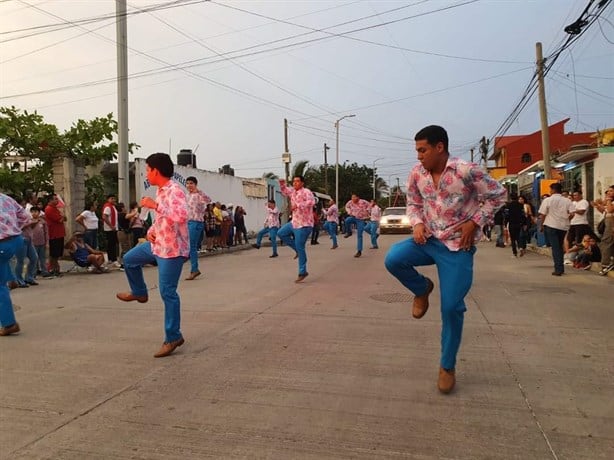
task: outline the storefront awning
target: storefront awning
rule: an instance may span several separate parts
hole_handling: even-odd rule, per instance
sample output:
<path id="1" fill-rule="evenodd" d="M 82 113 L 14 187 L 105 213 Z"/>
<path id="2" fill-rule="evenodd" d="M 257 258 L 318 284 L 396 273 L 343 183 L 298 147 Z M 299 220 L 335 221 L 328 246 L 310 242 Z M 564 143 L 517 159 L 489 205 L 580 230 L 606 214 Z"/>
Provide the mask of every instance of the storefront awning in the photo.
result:
<path id="1" fill-rule="evenodd" d="M 573 150 L 558 156 L 556 160 L 564 163 L 575 162 L 587 159 L 598 154 L 598 150 L 595 148 L 590 148 L 592 149 Z"/>

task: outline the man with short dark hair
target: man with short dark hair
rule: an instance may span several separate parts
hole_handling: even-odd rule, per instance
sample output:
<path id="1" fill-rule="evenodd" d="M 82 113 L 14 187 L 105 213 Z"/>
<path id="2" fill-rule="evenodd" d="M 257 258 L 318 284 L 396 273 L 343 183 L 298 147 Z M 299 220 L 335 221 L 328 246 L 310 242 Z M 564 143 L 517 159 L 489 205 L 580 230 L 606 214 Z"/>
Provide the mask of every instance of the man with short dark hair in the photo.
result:
<path id="1" fill-rule="evenodd" d="M 193 280 L 201 274 L 198 262 L 198 248 L 202 241 L 204 226 L 204 218 L 206 206 L 211 200 L 206 194 L 197 187 L 198 181 L 195 176 L 191 176 L 186 179 L 186 187 L 188 191 L 187 197 L 188 217 L 188 227 L 190 243 L 190 261 L 191 267 L 190 274 L 185 280 Z"/>
<path id="2" fill-rule="evenodd" d="M 346 233 L 343 238 L 351 237 L 351 229 L 355 224 L 357 235 L 357 251 L 354 256 L 357 258 L 361 256 L 363 247 L 363 233 L 365 225 L 365 221 L 370 218 L 370 205 L 368 201 L 361 199 L 357 193 L 353 193 L 350 200 L 346 203 L 345 208 L 348 215 L 345 220 Z"/>
<path id="3" fill-rule="evenodd" d="M 589 207 L 588 201 L 583 198 L 581 189 L 572 193 L 572 210 L 570 214 L 570 226 L 568 234 L 568 242 L 570 246 L 575 244 L 578 245 L 582 242 L 584 235 L 588 235 L 592 234 L 592 231 L 588 221 L 588 216 L 587 212 Z"/>
<path id="4" fill-rule="evenodd" d="M 57 276 L 60 275 L 59 259 L 63 256 L 64 247 L 65 227 L 64 223 L 66 219 L 59 209 L 59 200 L 57 194 L 49 195 L 48 203 L 44 212 L 49 234 L 49 256 L 50 272 Z"/>
<path id="5" fill-rule="evenodd" d="M 267 203 L 266 209 L 267 213 L 263 228 L 258 233 L 256 239 L 256 243 L 252 244 L 253 248 L 260 249 L 263 236 L 269 235 L 272 245 L 272 254 L 269 258 L 274 258 L 278 257 L 277 248 L 277 235 L 280 225 L 280 212 L 276 206 L 275 200 L 270 199 Z"/>
<path id="6" fill-rule="evenodd" d="M 455 371 L 456 357 L 460 346 L 466 307 L 464 300 L 471 286 L 473 273 L 473 257 L 476 250 L 475 243 L 479 240 L 481 229 L 485 223 L 491 221 L 494 211 L 505 204 L 506 190 L 477 165 L 449 156 L 447 132 L 441 126 L 427 126 L 415 135 L 415 147 L 419 163 L 410 172 L 407 183 L 407 211 L 413 231 L 413 237 L 394 244 L 386 255 L 385 266 L 403 285 L 415 295 L 412 314 L 417 319 L 425 315 L 429 306 L 429 296 L 434 287 L 433 281 L 417 272 L 415 267 L 436 264 L 440 280 L 442 330 L 441 335 L 441 353 L 438 386 L 441 393 L 450 393 L 456 384 Z"/>
<path id="7" fill-rule="evenodd" d="M 572 203 L 570 199 L 561 195 L 562 187 L 560 183 L 552 183 L 550 186 L 550 196 L 543 200 L 538 212 L 541 224 L 541 228 L 551 246 L 554 266 L 553 276 L 561 276 L 564 272 L 564 241 L 566 233 L 570 225 L 569 217 L 572 210 Z"/>
<path id="8" fill-rule="evenodd" d="M 148 292 L 143 275 L 143 266 L 149 264 L 158 264 L 158 282 L 160 294 L 164 303 L 165 339 L 160 350 L 153 356 L 157 358 L 168 356 L 178 347 L 185 343 L 180 328 L 180 300 L 177 288 L 183 264 L 189 255 L 188 213 L 185 193 L 179 185 L 172 180 L 174 166 L 168 154 L 158 153 L 149 156 L 146 160 L 146 175 L 150 185 L 158 187 L 155 200 L 150 197 L 142 197 L 140 205 L 155 211 L 155 219 L 147 234 L 147 242 L 136 246 L 126 253 L 123 260 L 126 274 L 130 287 L 130 292 L 116 293 L 117 298 L 125 302 L 136 301 L 143 303 L 148 301 Z"/>
<path id="9" fill-rule="evenodd" d="M 120 269 L 121 265 L 117 260 L 118 254 L 118 247 L 119 243 L 117 234 L 119 227 L 119 216 L 118 211 L 115 205 L 116 201 L 116 195 L 114 194 L 107 195 L 107 200 L 104 204 L 102 210 L 103 229 L 107 243 L 107 248 L 108 264 Z"/>
<path id="10" fill-rule="evenodd" d="M 315 203 L 315 199 L 312 192 L 304 186 L 305 182 L 303 176 L 298 175 L 293 178 L 292 188 L 288 187 L 283 179 L 279 181 L 281 191 L 284 196 L 290 197 L 291 206 L 292 220 L 281 227 L 278 233 L 279 238 L 289 247 L 295 251 L 298 259 L 298 276 L 295 282 L 300 283 L 308 276 L 307 267 L 307 257 L 305 247 L 307 239 L 311 234 L 314 225 L 313 210 Z"/>

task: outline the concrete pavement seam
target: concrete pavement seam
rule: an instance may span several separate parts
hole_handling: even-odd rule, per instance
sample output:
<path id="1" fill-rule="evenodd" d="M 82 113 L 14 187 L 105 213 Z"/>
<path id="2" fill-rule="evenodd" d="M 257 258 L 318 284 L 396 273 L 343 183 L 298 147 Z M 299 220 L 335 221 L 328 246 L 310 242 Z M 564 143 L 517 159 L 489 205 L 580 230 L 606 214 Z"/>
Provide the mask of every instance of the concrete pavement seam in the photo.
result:
<path id="1" fill-rule="evenodd" d="M 551 454 L 554 460 L 558 460 L 558 457 L 555 451 L 532 406 L 529 400 L 528 396 L 521 383 L 519 378 L 506 354 L 503 346 L 486 315 L 475 298 L 472 295 L 471 297 L 481 315 L 486 323 L 491 334 L 494 338 L 507 366 L 512 374 L 513 378 L 516 383 L 528 409 L 548 447 Z"/>

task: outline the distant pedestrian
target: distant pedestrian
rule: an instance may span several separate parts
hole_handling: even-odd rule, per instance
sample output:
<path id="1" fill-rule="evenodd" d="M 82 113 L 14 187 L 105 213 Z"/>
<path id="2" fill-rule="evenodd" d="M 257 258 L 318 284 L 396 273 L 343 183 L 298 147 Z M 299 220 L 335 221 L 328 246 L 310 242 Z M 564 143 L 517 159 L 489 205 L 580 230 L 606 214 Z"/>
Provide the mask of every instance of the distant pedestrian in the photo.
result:
<path id="1" fill-rule="evenodd" d="M 268 235 L 272 245 L 272 254 L 270 258 L 278 257 L 277 246 L 277 236 L 280 225 L 280 212 L 276 205 L 275 200 L 268 200 L 266 208 L 267 216 L 264 223 L 264 227 L 257 233 L 256 242 L 252 246 L 257 249 L 260 249 L 263 237 Z"/>
<path id="2" fill-rule="evenodd" d="M 179 185 L 172 180 L 174 166 L 169 155 L 162 153 L 155 153 L 146 158 L 146 175 L 150 185 L 158 187 L 155 200 L 150 197 L 141 198 L 141 206 L 155 211 L 155 219 L 147 234 L 147 242 L 132 248 L 124 257 L 125 272 L 130 286 L 130 292 L 117 293 L 117 298 L 123 301 L 136 301 L 143 303 L 148 301 L 148 292 L 143 275 L 143 266 L 149 264 L 158 264 L 158 282 L 160 294 L 164 303 L 165 339 L 160 350 L 153 356 L 157 358 L 168 356 L 178 347 L 185 343 L 180 328 L 180 300 L 177 290 L 183 264 L 189 255 L 188 209 L 185 194 Z"/>
<path id="3" fill-rule="evenodd" d="M 298 259 L 298 276 L 295 282 L 300 283 L 308 276 L 307 267 L 307 258 L 305 244 L 311 233 L 314 225 L 312 208 L 315 204 L 315 199 L 312 192 L 304 186 L 305 182 L 303 176 L 295 176 L 293 179 L 292 188 L 288 187 L 283 179 L 279 181 L 281 191 L 284 196 L 290 197 L 291 204 L 292 220 L 280 228 L 278 235 L 283 243 L 295 251 Z"/>
<path id="4" fill-rule="evenodd" d="M 17 333 L 21 330 L 16 320 L 8 286 L 7 283 L 13 280 L 13 274 L 10 265 L 10 260 L 23 245 L 24 241 L 22 234 L 22 228 L 30 222 L 30 217 L 24 208 L 18 203 L 7 195 L 0 193 L 0 336 L 5 336 Z"/>
<path id="5" fill-rule="evenodd" d="M 83 227 L 84 235 L 83 239 L 87 245 L 94 249 L 98 250 L 98 235 L 99 219 L 96 213 L 97 203 L 93 201 L 86 203 L 84 211 L 79 214 L 75 220 L 79 224 Z"/>
<path id="6" fill-rule="evenodd" d="M 569 222 L 569 217 L 573 206 L 571 200 L 561 195 L 562 187 L 560 183 L 554 183 L 550 185 L 550 196 L 542 202 L 538 212 L 542 223 L 542 229 L 551 247 L 554 266 L 553 276 L 561 276 L 564 272 L 564 242 L 565 236 L 570 226 Z"/>
<path id="7" fill-rule="evenodd" d="M 103 206 L 102 211 L 103 229 L 107 245 L 107 255 L 108 263 L 116 268 L 120 268 L 121 264 L 118 262 L 119 240 L 118 242 L 119 218 L 118 211 L 115 205 L 116 201 L 116 194 L 109 194 L 106 201 Z"/>
<path id="8" fill-rule="evenodd" d="M 394 244 L 386 255 L 385 266 L 403 285 L 415 295 L 412 314 L 416 318 L 422 318 L 429 308 L 429 296 L 434 287 L 433 281 L 417 272 L 415 266 L 436 265 L 440 280 L 442 328 L 441 337 L 441 352 L 438 388 L 443 393 L 449 393 L 455 386 L 455 368 L 457 354 L 460 346 L 466 307 L 464 300 L 472 284 L 473 270 L 473 258 L 483 225 L 492 219 L 494 211 L 505 204 L 506 190 L 496 181 L 488 176 L 481 167 L 449 156 L 447 132 L 441 126 L 429 126 L 422 129 L 415 135 L 416 149 L 419 162 L 410 172 L 407 183 L 407 211 L 413 231 L 413 237 Z M 479 199 L 483 200 L 483 206 L 479 207 Z"/>
<path id="9" fill-rule="evenodd" d="M 519 202 L 519 198 L 517 193 L 513 192 L 510 195 L 510 201 L 506 206 L 507 210 L 506 215 L 506 223 L 508 227 L 513 255 L 515 257 L 517 257 L 519 252 L 521 257 L 526 253 L 526 242 L 523 237 L 523 229 L 526 229 L 527 221 L 524 209 L 524 205 Z"/>
<path id="10" fill-rule="evenodd" d="M 577 245 L 582 242 L 584 235 L 589 235 L 593 236 L 593 232 L 588 221 L 588 213 L 589 205 L 588 201 L 583 198 L 581 189 L 572 193 L 572 210 L 570 214 L 570 226 L 568 234 L 568 243 L 570 246 L 575 244 Z"/>
<path id="11" fill-rule="evenodd" d="M 49 234 L 49 271 L 55 275 L 60 275 L 59 259 L 63 256 L 64 248 L 64 239 L 66 234 L 64 222 L 67 220 L 59 209 L 59 199 L 57 194 L 48 195 L 48 202 L 44 212 Z"/>

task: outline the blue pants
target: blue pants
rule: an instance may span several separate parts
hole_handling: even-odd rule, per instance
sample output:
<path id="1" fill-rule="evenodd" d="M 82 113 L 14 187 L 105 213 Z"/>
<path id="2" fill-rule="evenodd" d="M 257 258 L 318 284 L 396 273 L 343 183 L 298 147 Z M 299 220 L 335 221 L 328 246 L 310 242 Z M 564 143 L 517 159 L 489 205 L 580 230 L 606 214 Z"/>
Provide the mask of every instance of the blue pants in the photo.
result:
<path id="1" fill-rule="evenodd" d="M 50 273 L 47 271 L 46 262 L 46 245 L 42 245 L 40 246 L 36 246 L 34 247 L 38 257 L 38 262 L 37 267 L 40 271 L 42 275 L 47 275 Z"/>
<path id="2" fill-rule="evenodd" d="M 125 271 L 130 286 L 131 294 L 138 296 L 148 296 L 147 287 L 144 280 L 142 267 L 146 264 L 157 262 L 159 275 L 158 283 L 161 296 L 165 309 L 165 343 L 179 340 L 182 336 L 180 329 L 180 298 L 176 291 L 185 257 L 163 258 L 153 255 L 151 248 L 151 244 L 147 242 L 134 247 L 125 254 L 123 260 Z"/>
<path id="3" fill-rule="evenodd" d="M 85 243 L 89 245 L 92 249 L 98 249 L 98 243 L 97 238 L 98 230 L 94 229 L 90 229 L 92 230 L 86 230 L 84 233 L 83 239 Z"/>
<path id="4" fill-rule="evenodd" d="M 198 255 L 198 248 L 202 240 L 202 235 L 204 228 L 204 222 L 194 221 L 188 221 L 188 226 L 190 249 L 189 258 L 190 256 L 191 269 L 191 273 L 199 272 Z"/>
<path id="5" fill-rule="evenodd" d="M 357 251 L 362 252 L 363 246 L 363 233 L 365 226 L 364 220 L 355 218 L 354 216 L 348 216 L 345 220 L 345 225 L 347 230 L 346 233 L 351 233 L 352 224 L 356 226 L 357 238 Z"/>
<path id="6" fill-rule="evenodd" d="M 7 283 L 13 279 L 13 274 L 10 265 L 10 261 L 17 251 L 22 248 L 24 241 L 23 237 L 20 235 L 9 239 L 0 241 L 0 326 L 3 327 L 13 326 L 16 322 L 13 307 L 10 296 L 10 292 Z"/>
<path id="7" fill-rule="evenodd" d="M 15 279 L 20 285 L 34 281 L 36 274 L 38 260 L 38 256 L 34 247 L 32 244 L 31 240 L 24 239 L 22 247 L 16 252 Z M 28 258 L 25 280 L 23 275 L 24 259 Z"/>
<path id="8" fill-rule="evenodd" d="M 310 237 L 313 227 L 309 227 L 293 228 L 291 222 L 288 222 L 279 229 L 277 235 L 283 242 L 285 244 L 296 252 L 298 256 L 298 274 L 303 275 L 307 273 L 307 259 L 305 247 L 306 241 Z M 292 234 L 294 238 L 291 237 Z"/>
<path id="9" fill-rule="evenodd" d="M 333 246 L 338 246 L 337 241 L 337 223 L 332 221 L 326 221 L 323 225 L 324 230 L 328 233 L 332 240 L 333 244 Z"/>
<path id="10" fill-rule="evenodd" d="M 544 233 L 547 239 L 551 246 L 553 262 L 554 262 L 554 271 L 557 273 L 564 273 L 564 241 L 566 232 L 565 230 L 561 230 L 547 226 L 544 226 Z"/>
<path id="11" fill-rule="evenodd" d="M 441 339 L 441 353 L 440 366 L 446 369 L 454 369 L 456 361 L 456 356 L 460 346 L 462 334 L 465 306 L 464 299 L 472 284 L 473 272 L 473 257 L 476 251 L 475 246 L 469 251 L 451 251 L 440 241 L 432 237 L 423 245 L 419 245 L 411 238 L 399 242 L 393 245 L 388 252 L 385 259 L 385 265 L 389 272 L 394 276 L 409 290 L 417 296 L 423 295 L 428 287 L 425 277 L 417 272 L 414 267 L 436 264 L 440 283 L 442 328 Z"/>
<path id="12" fill-rule="evenodd" d="M 371 239 L 371 246 L 375 248 L 379 247 L 378 246 L 377 241 L 378 235 L 377 231 L 379 227 L 379 222 L 377 221 L 369 221 L 366 225 L 364 229 L 364 231 L 370 235 Z"/>
<path id="13" fill-rule="evenodd" d="M 279 228 L 277 227 L 265 227 L 258 232 L 256 240 L 256 245 L 260 247 L 262 239 L 265 235 L 269 235 L 272 245 L 272 254 L 277 256 L 277 236 Z"/>

